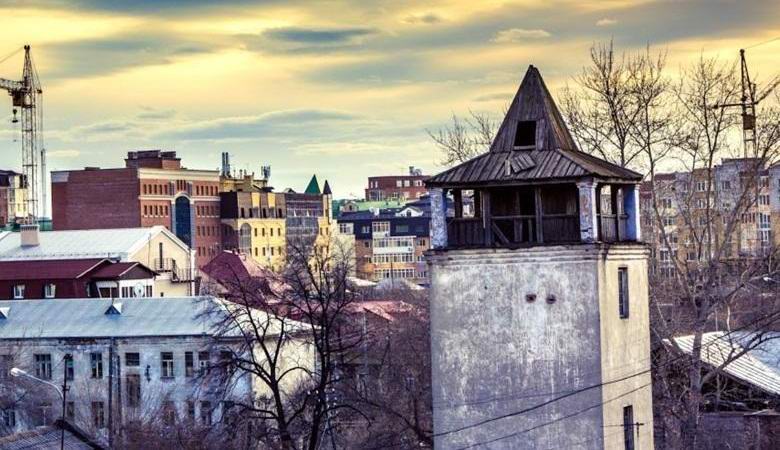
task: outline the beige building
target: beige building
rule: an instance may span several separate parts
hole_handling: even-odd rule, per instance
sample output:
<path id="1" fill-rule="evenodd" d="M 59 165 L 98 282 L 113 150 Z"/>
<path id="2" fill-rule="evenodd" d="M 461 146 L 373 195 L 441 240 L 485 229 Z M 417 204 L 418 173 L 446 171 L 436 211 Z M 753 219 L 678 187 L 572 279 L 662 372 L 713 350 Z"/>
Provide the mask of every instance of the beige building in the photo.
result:
<path id="1" fill-rule="evenodd" d="M 27 206 L 26 197 L 27 191 L 24 180 L 24 175 L 8 170 L 0 170 L 0 227 L 9 224 L 16 223 L 18 219 L 23 219 L 27 217 Z"/>
<path id="2" fill-rule="evenodd" d="M 55 231 L 38 231 L 29 236 L 23 236 L 22 232 L 0 232 L 0 261 L 89 259 L 96 258 L 111 258 L 123 262 L 138 262 L 158 273 L 154 281 L 153 296 L 158 297 L 182 296 L 193 295 L 197 273 L 194 252 L 164 226 L 154 226 L 149 228 L 103 229 Z"/>
<path id="3" fill-rule="evenodd" d="M 649 250 L 641 241 L 638 186 L 642 175 L 579 152 L 538 71 L 531 65 L 488 152 L 427 180 L 431 195 L 431 250 L 427 255 L 431 285 L 430 300 L 434 437 L 435 448 L 481 447 L 523 449 L 647 449 L 653 447 L 653 423 L 647 268 Z M 473 191 L 475 208 L 473 216 L 464 209 L 464 191 Z M 452 194 L 456 216 L 447 217 L 445 198 Z"/>

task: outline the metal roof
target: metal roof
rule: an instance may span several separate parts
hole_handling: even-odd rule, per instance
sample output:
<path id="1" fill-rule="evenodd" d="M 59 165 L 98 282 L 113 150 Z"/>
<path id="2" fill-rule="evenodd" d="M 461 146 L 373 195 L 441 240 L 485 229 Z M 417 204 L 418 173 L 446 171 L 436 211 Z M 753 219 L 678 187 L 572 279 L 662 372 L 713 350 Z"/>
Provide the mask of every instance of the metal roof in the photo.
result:
<path id="1" fill-rule="evenodd" d="M 178 245 L 188 248 L 184 244 L 164 227 L 160 226 L 145 228 L 133 228 L 47 231 L 39 232 L 39 245 L 23 247 L 21 243 L 21 232 L 0 232 L 0 260 L 61 259 L 114 258 L 126 260 L 130 254 L 136 251 L 160 233 L 164 233 L 173 239 Z"/>
<path id="2" fill-rule="evenodd" d="M 113 300 L 122 303 L 120 315 L 105 315 L 112 303 L 111 299 L 57 299 L 1 301 L 0 305 L 10 308 L 7 319 L 0 319 L 0 339 L 73 338 L 137 337 L 152 336 L 187 336 L 208 335 L 211 331 L 206 312 L 211 310 L 217 300 L 210 297 L 163 297 L 159 298 L 130 298 Z"/>
<path id="3" fill-rule="evenodd" d="M 27 431 L 17 433 L 0 438 L 0 450 L 27 450 L 31 449 L 42 450 L 51 450 L 60 449 L 61 429 L 53 426 L 46 426 Z M 63 448 L 67 450 L 92 450 L 94 447 L 66 429 L 64 444 Z"/>
<path id="4" fill-rule="evenodd" d="M 769 340 L 761 343 L 740 357 L 730 362 L 722 370 L 737 379 L 747 382 L 756 387 L 771 394 L 780 395 L 780 342 L 773 338 L 780 338 L 779 333 L 772 333 Z M 705 363 L 714 367 L 720 367 L 734 354 L 743 350 L 740 343 L 749 342 L 753 334 L 746 332 L 729 334 L 725 332 L 719 331 L 702 334 L 702 359 Z M 674 338 L 676 342 L 685 353 L 690 354 L 692 351 L 694 335 L 687 335 Z"/>
<path id="5" fill-rule="evenodd" d="M 83 276 L 104 262 L 108 264 L 106 259 L 87 259 L 51 260 L 0 261 L 0 281 L 41 280 L 75 280 Z"/>
<path id="6" fill-rule="evenodd" d="M 635 181 L 641 180 L 642 176 L 635 172 L 580 152 L 541 76 L 535 67 L 530 66 L 511 104 L 488 152 L 432 177 L 425 183 L 429 186 L 471 185 L 493 183 L 525 183 L 535 180 L 577 179 L 587 176 Z M 534 149 L 516 149 L 514 146 L 518 123 L 522 121 L 533 121 L 537 124 Z"/>

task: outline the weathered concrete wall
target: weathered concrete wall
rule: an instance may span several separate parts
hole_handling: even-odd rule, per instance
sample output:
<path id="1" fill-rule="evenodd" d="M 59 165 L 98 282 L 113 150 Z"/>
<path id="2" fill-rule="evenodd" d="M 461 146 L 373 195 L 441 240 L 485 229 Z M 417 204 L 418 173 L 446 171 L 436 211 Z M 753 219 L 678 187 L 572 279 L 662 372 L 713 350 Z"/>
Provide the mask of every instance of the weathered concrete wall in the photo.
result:
<path id="1" fill-rule="evenodd" d="M 530 412 L 495 421 L 454 433 L 443 433 L 533 406 L 562 394 L 601 382 L 599 294 L 599 247 L 592 245 L 539 247 L 516 250 L 485 249 L 481 250 L 434 251 L 429 254 L 432 280 L 431 310 L 434 423 L 436 449 L 447 449 L 495 441 L 479 448 L 508 449 L 602 448 L 603 444 L 602 411 L 596 406 L 603 400 L 600 388 L 592 389 Z M 526 299 L 528 294 L 537 296 L 533 302 Z"/>
<path id="2" fill-rule="evenodd" d="M 624 448 L 623 421 L 623 407 L 632 405 L 634 422 L 644 424 L 634 429 L 635 448 L 648 449 L 653 447 L 653 420 L 650 366 L 650 347 L 647 248 L 641 245 L 611 245 L 599 265 L 600 287 L 600 321 L 602 374 L 605 385 L 602 392 L 605 449 Z M 628 270 L 629 304 L 629 314 L 627 318 L 620 318 L 618 287 L 618 270 L 621 266 Z"/>

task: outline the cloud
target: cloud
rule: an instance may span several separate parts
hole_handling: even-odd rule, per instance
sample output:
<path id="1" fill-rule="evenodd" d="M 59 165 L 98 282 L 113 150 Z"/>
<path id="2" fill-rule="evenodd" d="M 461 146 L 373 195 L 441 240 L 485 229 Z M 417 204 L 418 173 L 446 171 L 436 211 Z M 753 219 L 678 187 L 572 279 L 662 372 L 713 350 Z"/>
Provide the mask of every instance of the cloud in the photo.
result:
<path id="1" fill-rule="evenodd" d="M 420 24 L 429 25 L 439 23 L 443 21 L 442 17 L 434 13 L 427 13 L 423 14 L 415 15 L 410 15 L 403 19 L 403 22 L 409 24 Z"/>
<path id="2" fill-rule="evenodd" d="M 492 40 L 493 42 L 500 43 L 522 42 L 523 40 L 536 39 L 543 39 L 551 36 L 550 33 L 542 29 L 532 29 L 512 28 L 505 30 L 499 31 Z"/>
<path id="3" fill-rule="evenodd" d="M 237 36 L 239 40 L 243 41 L 246 48 L 253 51 L 262 51 L 278 53 L 316 53 L 353 50 L 361 47 L 366 39 L 379 33 L 379 29 L 363 27 L 337 28 L 327 28 L 284 27 L 269 29 L 260 34 L 252 35 L 245 34 Z"/>
<path id="4" fill-rule="evenodd" d="M 602 18 L 596 22 L 596 26 L 602 27 L 606 27 L 614 25 L 618 23 L 618 21 L 614 19 L 608 18 Z"/>
<path id="5" fill-rule="evenodd" d="M 152 107 L 142 106 L 142 111 L 136 115 L 136 118 L 144 120 L 151 120 L 168 119 L 172 118 L 176 115 L 176 111 L 172 109 L 157 109 Z"/>
<path id="6" fill-rule="evenodd" d="M 473 101 L 478 102 L 482 102 L 501 101 L 499 100 L 507 101 L 512 99 L 512 92 L 505 92 L 503 93 L 496 93 L 486 94 L 480 95 L 474 98 Z"/>

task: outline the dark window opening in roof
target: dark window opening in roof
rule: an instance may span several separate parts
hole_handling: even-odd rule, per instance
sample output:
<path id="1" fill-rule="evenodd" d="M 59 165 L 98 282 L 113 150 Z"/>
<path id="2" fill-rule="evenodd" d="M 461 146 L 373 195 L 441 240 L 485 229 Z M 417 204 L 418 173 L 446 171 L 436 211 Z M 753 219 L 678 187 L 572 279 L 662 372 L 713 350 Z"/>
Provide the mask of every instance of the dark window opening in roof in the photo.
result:
<path id="1" fill-rule="evenodd" d="M 536 135 L 536 121 L 518 121 L 515 137 L 514 147 L 518 148 L 531 148 L 535 147 Z"/>

